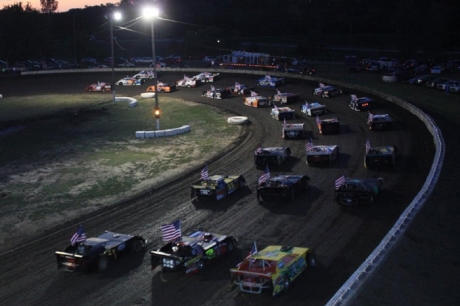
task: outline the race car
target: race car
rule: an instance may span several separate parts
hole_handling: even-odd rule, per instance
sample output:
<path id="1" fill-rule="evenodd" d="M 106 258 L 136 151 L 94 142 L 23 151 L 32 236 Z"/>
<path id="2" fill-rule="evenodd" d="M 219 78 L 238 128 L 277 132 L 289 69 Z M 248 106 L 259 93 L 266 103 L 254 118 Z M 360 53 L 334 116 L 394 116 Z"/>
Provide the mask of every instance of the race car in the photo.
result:
<path id="1" fill-rule="evenodd" d="M 339 153 L 339 145 L 313 145 L 310 149 L 306 151 L 306 163 L 310 166 L 327 164 L 330 165 L 338 159 Z"/>
<path id="2" fill-rule="evenodd" d="M 276 87 L 281 85 L 284 84 L 284 78 L 271 77 L 270 75 L 264 75 L 266 76 L 262 78 L 257 80 L 256 82 L 256 86 L 265 87 L 276 88 Z"/>
<path id="3" fill-rule="evenodd" d="M 207 179 L 203 179 L 191 185 L 191 198 L 198 200 L 218 200 L 222 199 L 226 197 L 230 194 L 245 187 L 246 183 L 245 178 L 241 175 L 211 175 Z"/>
<path id="4" fill-rule="evenodd" d="M 355 95 L 353 94 L 350 96 L 349 107 L 352 109 L 356 111 L 368 110 L 373 108 L 374 106 L 374 100 L 370 98 L 366 97 L 363 97 L 359 98 Z"/>
<path id="5" fill-rule="evenodd" d="M 270 178 L 258 186 L 257 187 L 257 201 L 276 201 L 293 200 L 296 196 L 298 194 L 307 190 L 308 190 L 309 186 L 310 178 L 305 175 L 278 175 Z"/>
<path id="6" fill-rule="evenodd" d="M 213 74 L 209 72 L 203 72 L 193 77 L 202 82 L 214 82 L 216 77 L 220 75 L 219 73 Z"/>
<path id="7" fill-rule="evenodd" d="M 93 84 L 90 85 L 85 88 L 85 91 L 90 92 L 102 92 L 111 91 L 111 85 L 108 83 L 104 82 L 100 82 L 98 81 L 97 83 Z"/>
<path id="8" fill-rule="evenodd" d="M 320 82 L 320 87 L 314 89 L 312 92 L 313 95 L 320 96 L 324 98 L 327 97 L 331 97 L 339 95 L 343 93 L 341 89 L 337 87 L 333 86 L 327 86 L 321 83 Z"/>
<path id="9" fill-rule="evenodd" d="M 168 93 L 172 92 L 176 90 L 176 85 L 174 84 L 170 84 L 159 82 L 157 84 L 158 88 L 158 92 L 163 93 Z M 146 90 L 148 92 L 155 92 L 155 85 L 151 85 L 153 86 L 149 86 Z"/>
<path id="10" fill-rule="evenodd" d="M 278 166 L 282 164 L 291 155 L 291 151 L 289 147 L 259 147 L 254 153 L 254 162 L 257 169 L 262 169 L 268 166 Z"/>
<path id="11" fill-rule="evenodd" d="M 126 76 L 126 77 L 121 79 L 116 82 L 116 85 L 123 86 L 127 85 L 128 86 L 138 86 L 142 85 L 145 81 L 145 79 L 139 78 L 141 79 L 137 79 L 132 77 Z"/>
<path id="12" fill-rule="evenodd" d="M 336 188 L 334 196 L 334 202 L 340 205 L 345 206 L 350 206 L 362 204 L 372 204 L 376 195 L 380 194 L 384 188 L 384 182 L 383 178 L 346 178 L 344 183 L 340 187 Z"/>
<path id="13" fill-rule="evenodd" d="M 211 86 L 211 89 L 206 91 L 203 91 L 202 96 L 205 97 L 218 99 L 222 99 L 231 96 L 231 95 L 230 91 L 226 89 L 216 88 L 213 86 Z"/>
<path id="14" fill-rule="evenodd" d="M 179 87 L 195 88 L 196 87 L 202 82 L 195 77 L 190 78 L 184 75 L 184 78 L 180 80 L 176 81 L 176 86 Z"/>
<path id="15" fill-rule="evenodd" d="M 56 251 L 57 267 L 69 272 L 80 271 L 89 271 L 95 268 L 102 272 L 106 271 L 109 267 L 110 262 L 117 259 L 123 255 L 132 252 L 141 252 L 146 245 L 147 241 L 142 236 L 117 233 L 115 232 L 106 231 L 97 237 L 86 238 L 85 240 L 68 246 L 64 251 Z"/>
<path id="16" fill-rule="evenodd" d="M 320 134 L 324 135 L 333 134 L 340 134 L 340 123 L 339 118 L 334 118 L 322 119 L 318 120 L 319 118 L 317 117 L 317 123 L 318 129 Z"/>
<path id="17" fill-rule="evenodd" d="M 277 93 L 273 95 L 273 100 L 274 102 L 278 102 L 282 104 L 292 103 L 297 101 L 301 99 L 300 98 L 299 94 L 291 93 L 283 93 L 278 90 L 277 89 Z"/>
<path id="18" fill-rule="evenodd" d="M 257 107 L 265 107 L 271 105 L 271 100 L 267 97 L 256 95 L 250 95 L 252 96 L 244 97 L 243 98 L 243 103 L 248 106 Z"/>
<path id="19" fill-rule="evenodd" d="M 369 113 L 368 116 L 368 122 L 369 129 L 374 131 L 377 130 L 381 130 L 379 131 L 385 130 L 389 130 L 392 128 L 393 120 L 389 114 L 373 114 Z"/>
<path id="20" fill-rule="evenodd" d="M 374 147 L 371 147 L 367 152 L 365 156 L 364 162 L 364 166 L 369 169 L 375 168 L 386 167 L 390 167 L 394 166 L 397 158 L 398 151 L 396 146 L 378 146 Z"/>
<path id="21" fill-rule="evenodd" d="M 239 287 L 241 292 L 258 294 L 265 290 L 271 290 L 274 297 L 283 292 L 287 292 L 290 288 L 291 282 L 298 278 L 305 270 L 316 266 L 316 258 L 314 250 L 310 248 L 286 246 L 272 245 L 260 251 L 256 251 L 248 256 L 234 268 L 230 269 L 231 277 L 232 287 Z"/>
<path id="22" fill-rule="evenodd" d="M 243 95 L 250 95 L 252 91 L 253 87 L 251 87 L 245 84 L 241 84 L 237 82 L 236 81 L 234 86 L 232 86 L 228 87 L 228 89 L 232 94 Z"/>
<path id="23" fill-rule="evenodd" d="M 188 275 L 201 271 L 207 264 L 224 255 L 232 252 L 239 242 L 235 237 L 206 232 L 198 230 L 188 235 L 182 236 L 180 241 L 167 243 L 159 249 L 150 251 L 151 261 L 151 269 L 153 270 L 160 265 L 163 271 L 181 271 Z"/>
<path id="24" fill-rule="evenodd" d="M 292 109 L 288 107 L 276 107 L 272 108 L 271 113 L 272 118 L 276 119 L 276 120 L 295 119 L 295 110 Z"/>
<path id="25" fill-rule="evenodd" d="M 312 116 L 319 115 L 327 113 L 327 110 L 326 105 L 323 105 L 317 102 L 313 102 L 311 103 L 306 103 L 301 106 L 301 112 L 307 114 L 305 115 Z"/>
<path id="26" fill-rule="evenodd" d="M 154 71 L 150 70 L 146 71 L 143 70 L 133 76 L 133 78 L 138 79 L 154 79 L 155 77 Z"/>
<path id="27" fill-rule="evenodd" d="M 307 134 L 307 132 L 305 129 L 305 124 L 303 123 L 294 123 L 292 124 L 283 124 L 282 133 L 282 137 L 286 139 L 305 139 Z"/>

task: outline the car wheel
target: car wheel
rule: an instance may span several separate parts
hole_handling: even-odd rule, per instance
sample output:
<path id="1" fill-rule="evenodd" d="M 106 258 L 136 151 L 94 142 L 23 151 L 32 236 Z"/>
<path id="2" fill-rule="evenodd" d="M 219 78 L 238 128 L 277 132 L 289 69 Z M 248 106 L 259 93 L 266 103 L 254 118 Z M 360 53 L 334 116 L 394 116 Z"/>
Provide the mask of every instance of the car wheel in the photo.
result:
<path id="1" fill-rule="evenodd" d="M 284 278 L 283 283 L 283 291 L 286 292 L 290 289 L 291 280 L 290 279 L 288 275 L 287 274 Z"/>
<path id="2" fill-rule="evenodd" d="M 142 249 L 142 245 L 140 241 L 139 240 L 135 240 L 132 245 L 132 250 L 136 252 L 137 253 L 141 251 Z"/>
<path id="3" fill-rule="evenodd" d="M 121 82 L 118 83 L 119 86 L 123 86 L 123 83 Z"/>
<path id="4" fill-rule="evenodd" d="M 233 251 L 234 249 L 234 245 L 233 241 L 229 240 L 227 246 L 227 252 L 229 253 Z"/>
<path id="5" fill-rule="evenodd" d="M 315 254 L 312 253 L 308 253 L 307 256 L 307 264 L 308 266 L 306 267 L 315 267 L 317 263 L 316 262 L 316 258 Z"/>
<path id="6" fill-rule="evenodd" d="M 204 262 L 202 260 L 198 260 L 196 263 L 196 266 L 199 271 L 203 270 L 204 266 Z"/>
<path id="7" fill-rule="evenodd" d="M 109 266 L 109 261 L 107 257 L 104 256 L 100 258 L 98 262 L 98 267 L 99 271 L 103 272 L 107 270 Z"/>

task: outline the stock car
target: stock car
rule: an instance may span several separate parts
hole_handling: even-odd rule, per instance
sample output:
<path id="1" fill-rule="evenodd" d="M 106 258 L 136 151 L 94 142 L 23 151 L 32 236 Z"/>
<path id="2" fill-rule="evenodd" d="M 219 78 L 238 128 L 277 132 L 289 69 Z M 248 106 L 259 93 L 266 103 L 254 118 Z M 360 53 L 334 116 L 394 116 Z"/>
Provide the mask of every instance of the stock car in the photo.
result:
<path id="1" fill-rule="evenodd" d="M 366 154 L 364 160 L 364 166 L 369 169 L 383 167 L 390 167 L 394 166 L 397 158 L 398 150 L 396 146 L 378 146 L 374 147 L 371 147 Z"/>
<path id="2" fill-rule="evenodd" d="M 281 85 L 285 82 L 284 78 L 271 77 L 270 75 L 264 75 L 266 76 L 262 78 L 257 80 L 256 82 L 256 86 L 265 87 L 276 88 L 276 87 Z"/>
<path id="3" fill-rule="evenodd" d="M 90 85 L 85 88 L 85 91 L 90 92 L 102 92 L 111 91 L 111 85 L 108 83 L 104 82 L 100 82 L 98 81 L 97 83 L 93 84 Z"/>
<path id="4" fill-rule="evenodd" d="M 219 99 L 225 98 L 231 96 L 231 94 L 229 90 L 227 89 L 216 88 L 212 86 L 211 87 L 211 88 L 212 89 L 203 91 L 202 96 L 205 97 Z"/>
<path id="5" fill-rule="evenodd" d="M 342 89 L 334 86 L 326 86 L 321 84 L 320 87 L 314 89 L 312 92 L 313 95 L 320 96 L 324 98 L 329 97 L 337 96 L 342 94 L 343 93 Z"/>
<path id="6" fill-rule="evenodd" d="M 228 87 L 228 89 L 232 94 L 243 95 L 250 95 L 252 90 L 253 90 L 253 87 L 251 87 L 245 84 L 241 84 L 237 82 L 235 82 L 235 85 L 230 87 Z"/>
<path id="7" fill-rule="evenodd" d="M 327 118 L 329 119 L 325 119 L 317 120 L 317 124 L 318 128 L 320 134 L 324 135 L 333 134 L 340 134 L 340 123 L 339 118 Z"/>
<path id="8" fill-rule="evenodd" d="M 213 200 L 219 200 L 224 198 L 235 191 L 244 188 L 246 184 L 245 178 L 241 175 L 212 175 L 207 179 L 203 179 L 191 185 L 191 198 L 198 200 L 204 200 L 208 199 Z"/>
<path id="9" fill-rule="evenodd" d="M 305 175 L 277 175 L 270 178 L 266 181 L 257 186 L 257 201 L 276 201 L 291 200 L 295 199 L 296 195 L 304 191 L 308 190 L 309 186 L 310 178 Z"/>
<path id="10" fill-rule="evenodd" d="M 158 92 L 163 93 L 168 93 L 172 92 L 176 90 L 176 85 L 174 84 L 170 84 L 159 82 L 157 84 L 158 88 Z M 151 86 L 147 87 L 146 91 L 149 92 L 156 92 L 155 88 L 155 84 Z"/>
<path id="11" fill-rule="evenodd" d="M 188 275 L 199 272 L 209 263 L 215 259 L 232 252 L 239 242 L 235 237 L 206 232 L 198 230 L 188 235 L 182 236 L 180 241 L 167 243 L 159 249 L 150 251 L 151 261 L 151 269 L 153 270 L 160 265 L 163 271 L 181 271 Z"/>
<path id="12" fill-rule="evenodd" d="M 256 95 L 258 96 L 253 96 L 243 97 L 243 103 L 248 106 L 257 107 L 265 107 L 271 105 L 271 100 L 267 97 Z"/>
<path id="13" fill-rule="evenodd" d="M 176 86 L 179 87 L 195 88 L 196 87 L 202 82 L 196 79 L 198 78 L 194 77 L 190 78 L 184 75 L 184 78 L 176 81 Z"/>
<path id="14" fill-rule="evenodd" d="M 277 89 L 277 93 L 273 95 L 273 98 L 272 98 L 274 102 L 278 102 L 282 104 L 292 103 L 297 101 L 301 99 L 300 98 L 299 94 L 291 93 L 283 93 L 278 90 Z"/>
<path id="15" fill-rule="evenodd" d="M 375 115 L 370 115 L 368 118 L 368 125 L 370 130 L 388 130 L 392 128 L 393 120 L 389 114 L 373 114 Z"/>
<path id="16" fill-rule="evenodd" d="M 131 86 L 138 86 L 142 85 L 145 81 L 145 79 L 139 78 L 141 79 L 137 79 L 133 77 L 126 76 L 126 77 L 121 79 L 116 82 L 116 85 L 122 86 L 126 85 Z"/>
<path id="17" fill-rule="evenodd" d="M 143 70 L 133 76 L 133 78 L 138 79 L 154 79 L 155 77 L 154 71 L 150 70 L 144 71 L 146 70 Z"/>
<path id="18" fill-rule="evenodd" d="M 238 287 L 241 292 L 259 294 L 264 290 L 271 290 L 272 296 L 276 296 L 283 292 L 287 292 L 290 288 L 291 282 L 298 278 L 305 270 L 317 266 L 316 258 L 314 250 L 310 248 L 273 245 L 267 247 L 263 250 L 252 253 L 248 256 L 234 268 L 230 269 L 232 287 Z"/>
<path id="19" fill-rule="evenodd" d="M 148 241 L 139 235 L 134 235 L 124 234 L 108 231 L 106 231 L 97 237 L 91 237 L 74 245 L 70 245 L 63 251 L 56 251 L 57 267 L 69 272 L 80 271 L 89 271 L 95 268 L 102 272 L 106 271 L 109 267 L 110 262 L 117 259 L 122 255 L 132 252 L 141 252 Z"/>
<path id="20" fill-rule="evenodd" d="M 384 188 L 384 182 L 383 178 L 346 178 L 344 183 L 339 188 L 335 190 L 334 198 L 334 202 L 340 205 L 345 206 L 351 206 L 363 204 L 372 204 L 376 195 L 380 194 Z"/>
<path id="21" fill-rule="evenodd" d="M 338 145 L 314 145 L 312 148 L 306 151 L 306 163 L 310 166 L 327 164 L 329 165 L 337 160 L 340 153 Z"/>
<path id="22" fill-rule="evenodd" d="M 326 105 L 323 105 L 317 102 L 313 102 L 311 103 L 307 103 L 302 105 L 301 108 L 301 112 L 304 113 L 309 116 L 313 116 L 317 115 L 326 114 L 327 112 L 327 110 Z"/>
<path id="23" fill-rule="evenodd" d="M 350 97 L 350 100 L 348 104 L 350 108 L 356 111 L 358 111 L 369 110 L 373 108 L 374 104 L 374 100 L 370 98 L 366 97 L 362 97 L 358 98 L 356 95 L 352 94 Z"/>
<path id="24" fill-rule="evenodd" d="M 276 119 L 276 120 L 295 119 L 295 110 L 292 109 L 288 107 L 274 107 L 276 108 L 272 108 L 271 113 L 272 118 Z"/>
<path id="25" fill-rule="evenodd" d="M 214 74 L 207 72 L 203 72 L 193 77 L 202 82 L 214 82 L 215 78 L 221 74 L 218 73 Z"/>
<path id="26" fill-rule="evenodd" d="M 278 166 L 282 164 L 291 155 L 291 151 L 289 147 L 259 147 L 254 153 L 254 162 L 257 169 L 262 169 L 268 166 Z"/>
<path id="27" fill-rule="evenodd" d="M 305 124 L 303 123 L 294 123 L 292 124 L 284 124 L 282 130 L 282 137 L 285 139 L 305 139 L 307 134 L 307 132 L 305 129 Z"/>

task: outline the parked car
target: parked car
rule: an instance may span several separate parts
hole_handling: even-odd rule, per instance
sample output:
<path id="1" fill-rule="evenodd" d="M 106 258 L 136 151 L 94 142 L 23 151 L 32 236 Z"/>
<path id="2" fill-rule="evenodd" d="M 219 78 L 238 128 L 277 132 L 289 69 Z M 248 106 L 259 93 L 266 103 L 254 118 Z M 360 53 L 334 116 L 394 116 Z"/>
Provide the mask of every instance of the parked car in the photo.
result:
<path id="1" fill-rule="evenodd" d="M 444 83 L 450 80 L 446 78 L 439 78 L 439 77 L 427 82 L 424 84 L 428 87 L 433 88 L 437 88 L 437 85 L 440 84 Z"/>
<path id="2" fill-rule="evenodd" d="M 450 91 L 450 87 L 454 86 L 458 86 L 460 83 L 460 81 L 456 80 L 449 80 L 449 81 L 442 83 L 439 84 L 435 87 L 439 90 L 446 91 Z"/>
<path id="3" fill-rule="evenodd" d="M 431 74 L 435 74 L 438 75 L 443 73 L 443 69 L 442 66 L 438 65 L 434 66 L 433 66 L 430 71 Z"/>
<path id="4" fill-rule="evenodd" d="M 425 85 L 426 83 L 431 81 L 437 78 L 436 76 L 430 75 L 423 75 L 421 76 L 417 76 L 412 78 L 406 81 L 410 84 L 419 85 Z"/>

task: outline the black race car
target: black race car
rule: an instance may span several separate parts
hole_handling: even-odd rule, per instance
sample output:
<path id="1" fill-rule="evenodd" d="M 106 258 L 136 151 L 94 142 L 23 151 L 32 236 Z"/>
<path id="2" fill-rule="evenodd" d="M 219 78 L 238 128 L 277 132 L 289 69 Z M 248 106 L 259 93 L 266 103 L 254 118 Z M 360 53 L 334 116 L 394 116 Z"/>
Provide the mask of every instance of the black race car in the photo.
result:
<path id="1" fill-rule="evenodd" d="M 191 198 L 194 198 L 198 200 L 208 199 L 213 200 L 219 200 L 227 196 L 237 190 L 242 188 L 246 185 L 246 181 L 242 175 L 213 175 L 206 179 L 198 181 L 191 186 Z"/>
<path id="2" fill-rule="evenodd" d="M 389 130 L 391 129 L 393 124 L 393 120 L 389 114 L 377 114 L 373 115 L 371 114 L 368 118 L 368 125 L 370 130 Z"/>
<path id="3" fill-rule="evenodd" d="M 263 169 L 267 166 L 279 166 L 291 155 L 291 151 L 289 147 L 262 147 L 257 149 L 254 153 L 254 162 L 257 169 Z"/>
<path id="4" fill-rule="evenodd" d="M 151 266 L 152 270 L 161 265 L 163 271 L 182 271 L 186 274 L 191 274 L 199 272 L 209 263 L 215 259 L 233 251 L 237 245 L 238 241 L 235 237 L 206 232 L 198 230 L 188 235 L 182 236 L 181 240 L 177 242 L 170 242 L 163 246 L 159 249 L 150 251 L 151 259 Z"/>
<path id="5" fill-rule="evenodd" d="M 361 179 L 357 178 L 346 178 L 344 183 L 339 188 L 335 190 L 334 201 L 336 203 L 343 206 L 350 206 L 362 204 L 372 204 L 376 195 L 380 194 L 384 187 L 384 182 L 383 178 L 365 178 Z"/>
<path id="6" fill-rule="evenodd" d="M 305 175 L 278 175 L 270 178 L 257 187 L 257 201 L 276 201 L 291 200 L 295 198 L 297 194 L 303 192 L 309 188 L 310 178 Z"/>
<path id="7" fill-rule="evenodd" d="M 88 271 L 97 268 L 102 272 L 107 270 L 110 262 L 129 252 L 141 252 L 148 241 L 141 236 L 118 233 L 107 231 L 97 237 L 92 237 L 85 240 L 69 246 L 63 251 L 55 251 L 58 269 L 63 269 L 70 272 L 79 271 Z"/>
<path id="8" fill-rule="evenodd" d="M 318 165 L 329 165 L 336 161 L 339 155 L 339 145 L 316 145 L 309 149 L 306 153 L 306 163 L 311 166 Z"/>
<path id="9" fill-rule="evenodd" d="M 391 167 L 395 164 L 398 151 L 396 146 L 380 146 L 376 147 L 371 147 L 365 155 L 364 166 L 369 169 L 381 167 Z"/>
<path id="10" fill-rule="evenodd" d="M 330 119 L 325 119 L 317 120 L 317 124 L 318 128 L 320 134 L 324 135 L 333 134 L 340 134 L 340 123 L 339 118 L 328 118 Z"/>
<path id="11" fill-rule="evenodd" d="M 350 99 L 349 104 L 348 104 L 351 109 L 356 111 L 360 111 L 372 109 L 374 106 L 374 100 L 371 98 L 365 97 L 361 97 L 359 98 L 355 95 L 351 95 Z"/>

